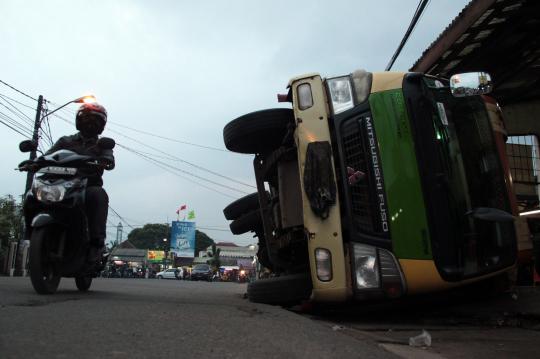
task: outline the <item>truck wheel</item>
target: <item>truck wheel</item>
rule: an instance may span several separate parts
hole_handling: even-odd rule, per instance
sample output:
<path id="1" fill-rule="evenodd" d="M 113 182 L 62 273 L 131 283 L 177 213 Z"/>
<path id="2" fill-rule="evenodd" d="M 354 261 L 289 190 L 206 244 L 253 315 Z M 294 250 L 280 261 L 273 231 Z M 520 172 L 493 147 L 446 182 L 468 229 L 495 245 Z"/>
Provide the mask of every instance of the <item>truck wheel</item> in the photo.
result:
<path id="1" fill-rule="evenodd" d="M 223 210 L 224 215 L 227 220 L 234 220 L 238 218 L 242 215 L 246 213 L 259 208 L 259 199 L 258 192 L 256 192 L 245 196 L 231 203 L 226 207 Z M 266 192 L 268 199 L 270 193 Z"/>
<path id="2" fill-rule="evenodd" d="M 234 152 L 250 154 L 264 153 L 272 150 L 280 146 L 284 137 L 287 132 L 287 125 L 294 122 L 294 114 L 292 109 L 279 108 L 258 111 L 247 114 L 237 118 L 227 124 L 223 130 L 223 137 L 226 148 Z"/>
<path id="3" fill-rule="evenodd" d="M 45 226 L 45 227 L 36 228 L 32 231 L 29 254 L 29 261 L 30 277 L 32 285 L 35 291 L 40 294 L 51 294 L 55 293 L 59 284 L 61 277 L 58 270 L 57 264 L 51 259 L 54 248 L 51 247 L 57 242 L 52 227 Z"/>
<path id="4" fill-rule="evenodd" d="M 79 277 L 75 277 L 75 279 L 76 287 L 77 287 L 79 291 L 85 292 L 86 291 L 90 288 L 92 281 L 92 277 L 84 276 L 77 276 Z"/>
<path id="5" fill-rule="evenodd" d="M 295 305 L 303 300 L 308 299 L 311 294 L 312 288 L 311 278 L 309 273 L 303 273 L 299 274 L 287 275 L 282 276 L 258 280 L 249 284 L 247 290 L 248 299 L 253 302 L 277 305 Z"/>
<path id="6" fill-rule="evenodd" d="M 260 210 L 256 209 L 241 216 L 230 223 L 230 229 L 233 234 L 238 235 L 246 233 L 252 231 L 256 231 L 262 227 L 262 219 L 260 214 Z"/>

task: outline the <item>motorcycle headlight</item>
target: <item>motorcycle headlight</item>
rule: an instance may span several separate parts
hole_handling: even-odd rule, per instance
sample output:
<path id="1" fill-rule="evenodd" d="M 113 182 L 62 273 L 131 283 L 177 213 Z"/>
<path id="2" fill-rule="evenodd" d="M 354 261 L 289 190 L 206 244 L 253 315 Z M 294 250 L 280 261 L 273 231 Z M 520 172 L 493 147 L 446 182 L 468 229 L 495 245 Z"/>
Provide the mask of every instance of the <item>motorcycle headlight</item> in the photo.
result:
<path id="1" fill-rule="evenodd" d="M 66 189 L 65 184 L 53 185 L 47 184 L 41 181 L 37 180 L 34 183 L 34 191 L 36 196 L 39 201 L 46 202 L 57 202 L 62 201 L 65 195 Z"/>
<path id="2" fill-rule="evenodd" d="M 356 285 L 358 289 L 367 289 L 380 288 L 379 268 L 376 248 L 371 246 L 355 243 L 353 246 L 354 256 Z"/>
<path id="3" fill-rule="evenodd" d="M 344 76 L 328 79 L 327 82 L 328 90 L 330 95 L 330 99 L 332 104 L 332 109 L 334 114 L 338 114 L 347 110 L 355 106 L 354 104 L 352 88 L 350 78 L 349 76 Z"/>

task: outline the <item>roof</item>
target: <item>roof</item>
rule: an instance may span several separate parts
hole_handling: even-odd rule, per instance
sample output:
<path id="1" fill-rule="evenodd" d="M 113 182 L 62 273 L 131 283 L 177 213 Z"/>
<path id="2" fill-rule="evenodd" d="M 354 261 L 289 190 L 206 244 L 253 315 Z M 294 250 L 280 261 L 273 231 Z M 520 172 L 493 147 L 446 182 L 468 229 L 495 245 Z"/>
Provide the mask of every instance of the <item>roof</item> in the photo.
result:
<path id="1" fill-rule="evenodd" d="M 126 240 L 122 242 L 117 246 L 120 248 L 130 248 L 135 249 L 136 247 L 136 246 L 132 244 L 129 240 Z"/>
<path id="2" fill-rule="evenodd" d="M 117 247 L 117 248 L 113 249 L 110 256 L 110 260 L 114 260 L 135 261 L 142 261 L 146 260 L 147 252 L 146 250 L 142 249 L 125 248 L 121 248 Z"/>
<path id="3" fill-rule="evenodd" d="M 215 244 L 217 247 L 237 247 L 239 246 L 232 242 L 219 242 Z"/>
<path id="4" fill-rule="evenodd" d="M 493 96 L 502 104 L 535 99 L 540 96 L 540 25 L 540 1 L 534 0 L 472 0 L 451 23 L 423 53 L 410 70 L 446 77 L 459 73 L 477 71 L 485 71 L 491 74 L 494 86 Z"/>

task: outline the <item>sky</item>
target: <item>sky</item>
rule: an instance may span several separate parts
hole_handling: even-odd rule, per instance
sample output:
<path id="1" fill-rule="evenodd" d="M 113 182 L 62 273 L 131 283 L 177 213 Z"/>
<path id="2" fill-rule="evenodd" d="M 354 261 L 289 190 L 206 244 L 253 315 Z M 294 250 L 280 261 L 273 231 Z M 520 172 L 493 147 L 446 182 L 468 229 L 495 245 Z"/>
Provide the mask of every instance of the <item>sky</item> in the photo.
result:
<path id="1" fill-rule="evenodd" d="M 348 74 L 360 68 L 370 71 L 383 71 L 406 31 L 419 0 L 254 1 L 250 0 L 211 1 L 73 0 L 68 1 L 0 0 L 0 79 L 34 98 L 43 95 L 50 110 L 85 94 L 92 94 L 107 108 L 109 119 L 104 135 L 115 139 L 119 145 L 115 150 L 116 168 L 104 175 L 105 188 L 110 196 L 110 204 L 124 219 L 124 233 L 145 223 L 166 223 L 176 219 L 176 209 L 183 204 L 195 211 L 197 226 L 216 241 L 232 241 L 243 246 L 257 241 L 251 235 L 233 236 L 221 210 L 231 202 L 256 190 L 233 180 L 254 186 L 252 156 L 226 152 L 221 131 L 227 123 L 237 117 L 256 110 L 288 106 L 277 103 L 276 93 L 285 93 L 288 79 L 304 73 L 317 72 L 326 77 Z M 461 10 L 469 0 L 435 0 L 430 2 L 392 70 L 406 71 Z M 18 152 L 18 145 L 25 137 L 0 123 L 0 196 L 10 194 L 18 196 L 23 192 L 25 175 L 13 170 L 28 155 Z M 30 129 L 37 103 L 0 83 L 0 101 L 0 112 Z M 77 105 L 72 104 L 57 112 L 63 119 L 51 116 L 49 123 L 53 140 L 76 131 L 66 120 L 73 121 Z M 112 226 L 120 221 L 113 213 L 109 213 L 108 241 L 115 239 L 116 231 Z M 167 171 L 144 158 L 145 155 L 175 168 Z M 7 100 L 21 112 L 9 112 Z M 127 148 L 142 152 L 144 156 L 132 153 Z M 47 139 L 42 139 L 43 146 L 47 148 Z"/>

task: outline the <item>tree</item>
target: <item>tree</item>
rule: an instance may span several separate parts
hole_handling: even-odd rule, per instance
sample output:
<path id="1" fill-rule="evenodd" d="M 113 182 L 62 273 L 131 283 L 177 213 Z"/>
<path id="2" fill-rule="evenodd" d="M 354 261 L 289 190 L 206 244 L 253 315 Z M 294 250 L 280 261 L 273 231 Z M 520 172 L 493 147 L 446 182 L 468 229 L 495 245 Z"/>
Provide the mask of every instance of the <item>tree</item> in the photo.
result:
<path id="1" fill-rule="evenodd" d="M 214 270 L 218 270 L 221 265 L 220 259 L 220 255 L 221 249 L 217 248 L 215 242 L 211 247 L 211 251 L 207 251 L 207 255 L 212 259 L 208 260 L 208 264 L 212 266 Z"/>
<path id="2" fill-rule="evenodd" d="M 21 205 L 17 203 L 13 196 L 7 194 L 7 196 L 0 198 L 0 256 L 3 255 L 9 245 L 9 242 L 16 241 L 20 238 L 22 226 L 22 212 Z"/>
<path id="3" fill-rule="evenodd" d="M 198 256 L 201 251 L 206 251 L 208 247 L 215 243 L 214 240 L 207 235 L 203 232 L 196 230 L 195 254 L 195 256 Z"/>
<path id="4" fill-rule="evenodd" d="M 146 224 L 141 228 L 137 228 L 131 231 L 128 235 L 128 239 L 136 248 L 143 249 L 150 249 L 169 250 L 170 226 L 163 224 Z M 168 241 L 162 241 L 165 237 Z"/>

